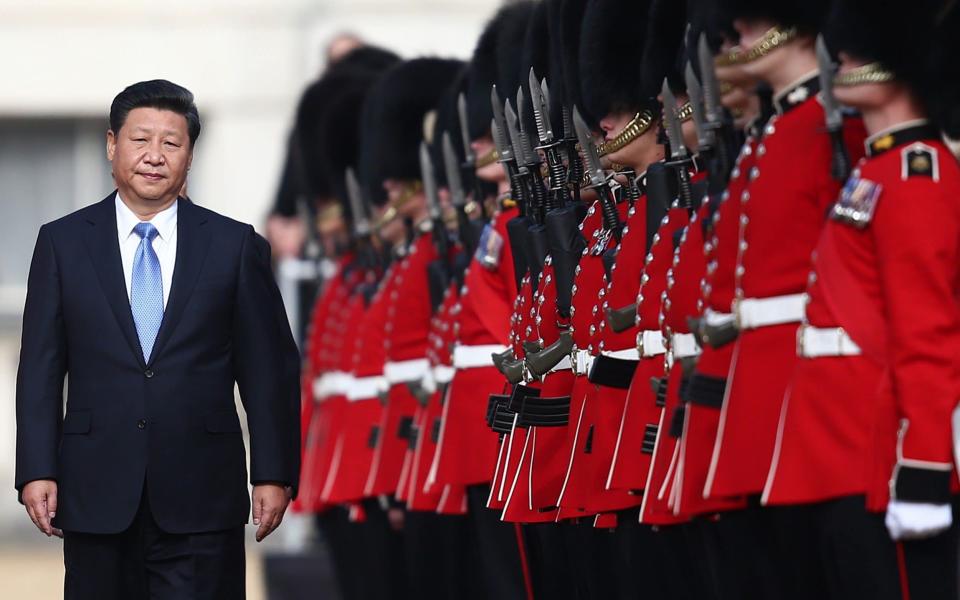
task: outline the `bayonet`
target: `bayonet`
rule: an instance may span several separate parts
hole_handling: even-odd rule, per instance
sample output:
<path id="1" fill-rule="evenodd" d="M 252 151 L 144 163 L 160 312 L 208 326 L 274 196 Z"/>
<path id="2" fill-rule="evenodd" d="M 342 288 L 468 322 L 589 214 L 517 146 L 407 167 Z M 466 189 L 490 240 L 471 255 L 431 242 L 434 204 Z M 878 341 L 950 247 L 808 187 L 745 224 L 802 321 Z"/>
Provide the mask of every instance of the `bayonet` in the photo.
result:
<path id="1" fill-rule="evenodd" d="M 694 123 L 697 135 L 698 145 L 697 152 L 702 153 L 712 150 L 711 138 L 713 133 L 705 127 L 702 91 L 700 84 L 693 69 L 692 64 L 688 62 L 685 69 L 685 78 L 690 105 L 692 109 L 692 119 Z"/>
<path id="2" fill-rule="evenodd" d="M 531 141 L 525 126 L 526 120 L 526 116 L 525 112 L 527 105 L 525 97 L 523 93 L 523 88 L 519 87 L 517 93 L 516 103 L 518 119 L 517 123 L 519 131 L 520 143 L 521 148 L 524 154 L 524 163 L 532 169 L 539 165 L 541 161 L 539 154 L 534 151 Z"/>
<path id="3" fill-rule="evenodd" d="M 686 159 L 689 155 L 683 141 L 681 127 L 679 120 L 676 113 L 676 99 L 669 86 L 667 78 L 665 78 L 662 86 L 661 95 L 663 102 L 663 119 L 665 131 L 670 144 L 670 151 L 671 159 L 677 161 Z"/>
<path id="4" fill-rule="evenodd" d="M 669 86 L 668 80 L 664 78 L 661 94 L 663 101 L 663 113 L 664 127 L 670 146 L 671 166 L 675 171 L 679 184 L 679 197 L 682 207 L 690 209 L 695 208 L 693 204 L 690 177 L 688 169 L 689 157 L 688 151 L 684 144 L 680 122 L 676 112 L 677 104 L 676 99 Z"/>
<path id="5" fill-rule="evenodd" d="M 823 36 L 819 35 L 816 41 L 816 52 L 819 69 L 819 78 L 821 86 L 821 98 L 825 113 L 827 128 L 832 131 L 842 128 L 842 112 L 833 92 L 833 79 L 836 69 L 831 56 L 826 46 Z"/>
<path id="6" fill-rule="evenodd" d="M 529 73 L 529 84 L 531 95 L 532 105 L 539 139 L 541 146 L 550 145 L 555 141 L 549 114 L 549 101 L 547 97 L 546 79 L 541 83 L 538 82 L 536 74 L 532 66 Z"/>
<path id="7" fill-rule="evenodd" d="M 702 82 L 702 87 L 705 117 L 708 127 L 717 128 L 722 120 L 719 96 L 719 86 L 716 75 L 714 58 L 705 33 L 701 33 L 698 43 L 698 57 Z"/>
<path id="8" fill-rule="evenodd" d="M 493 121 L 499 133 L 499 142 L 495 139 L 499 156 L 499 161 L 503 163 L 516 162 L 518 158 L 514 153 L 512 138 L 508 129 L 504 113 L 504 106 L 499 97 L 495 84 L 491 91 L 491 101 L 493 113 Z"/>
<path id="9" fill-rule="evenodd" d="M 599 156 L 589 127 L 585 122 L 579 112 L 578 108 L 574 106 L 573 113 L 573 123 L 584 161 L 584 166 L 587 171 L 592 186 L 597 187 L 606 186 L 606 176 L 601 164 Z"/>
<path id="10" fill-rule="evenodd" d="M 511 104 L 509 99 L 505 101 L 504 110 L 505 121 L 511 144 L 520 172 L 526 174 L 527 170 L 527 160 L 521 139 L 521 135 L 518 123 L 518 117 Z"/>
<path id="11" fill-rule="evenodd" d="M 471 137 L 469 131 L 469 125 L 467 103 L 465 95 L 462 91 L 458 96 L 457 103 L 457 107 L 459 124 L 464 151 L 465 163 L 473 167 L 476 162 L 476 157 L 471 144 Z"/>
<path id="12" fill-rule="evenodd" d="M 842 131 L 843 125 L 843 116 L 841 108 L 834 94 L 833 85 L 836 68 L 822 35 L 818 35 L 815 46 L 819 69 L 820 93 L 822 105 L 824 109 L 826 126 L 831 138 L 832 153 L 831 176 L 836 180 L 842 182 L 846 180 L 850 172 L 850 160 L 844 143 Z"/>
<path id="13" fill-rule="evenodd" d="M 573 122 L 584 159 L 584 166 L 591 182 L 591 187 L 595 189 L 599 197 L 604 229 L 611 233 L 619 243 L 621 237 L 622 229 L 615 201 L 608 183 L 605 171 L 602 167 L 596 145 L 589 127 L 580 114 L 578 109 L 574 106 L 573 113 Z"/>
<path id="14" fill-rule="evenodd" d="M 348 166 L 345 175 L 347 193 L 353 219 L 354 232 L 359 237 L 364 237 L 369 236 L 372 230 L 370 222 L 366 212 L 360 186 L 353 168 Z"/>
<path id="15" fill-rule="evenodd" d="M 455 152 L 449 132 L 444 131 L 442 139 L 442 150 L 443 154 L 445 171 L 449 190 L 451 195 L 451 204 L 458 209 L 466 207 L 466 196 L 461 179 L 460 168 L 460 164 Z"/>
<path id="16" fill-rule="evenodd" d="M 440 207 L 435 175 L 429 150 L 426 141 L 421 141 L 419 149 L 419 157 L 421 176 L 428 212 L 431 219 L 435 221 L 441 220 L 442 216 Z"/>

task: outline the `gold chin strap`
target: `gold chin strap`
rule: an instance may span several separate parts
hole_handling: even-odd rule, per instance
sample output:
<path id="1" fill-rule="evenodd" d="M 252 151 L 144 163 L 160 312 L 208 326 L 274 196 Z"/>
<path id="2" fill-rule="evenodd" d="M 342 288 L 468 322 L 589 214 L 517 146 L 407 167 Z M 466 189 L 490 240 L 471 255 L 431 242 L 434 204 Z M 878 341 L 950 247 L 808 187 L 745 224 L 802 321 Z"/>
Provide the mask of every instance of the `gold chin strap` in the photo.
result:
<path id="1" fill-rule="evenodd" d="M 422 190 L 422 184 L 419 180 L 405 182 L 401 193 L 396 200 L 390 203 L 385 211 L 377 221 L 373 225 L 374 230 L 379 230 L 399 216 L 399 210 L 413 197 Z"/>
<path id="2" fill-rule="evenodd" d="M 494 163 L 500 159 L 495 147 L 482 156 L 477 158 L 476 163 L 476 168 L 482 168 Z"/>
<path id="3" fill-rule="evenodd" d="M 693 116 L 693 108 L 689 101 L 688 101 L 678 108 L 676 113 L 679 122 L 682 123 L 689 121 Z"/>
<path id="4" fill-rule="evenodd" d="M 627 125 L 613 139 L 603 142 L 597 147 L 598 153 L 601 157 L 617 151 L 621 149 L 647 131 L 653 123 L 653 114 L 647 110 L 643 110 L 635 115 Z"/>
<path id="5" fill-rule="evenodd" d="M 795 38 L 799 31 L 794 27 L 783 30 L 778 27 L 773 27 L 766 32 L 755 44 L 748 49 L 735 48 L 715 59 L 716 66 L 723 67 L 747 64 L 768 55 L 772 51 Z"/>
<path id="6" fill-rule="evenodd" d="M 838 74 L 833 81 L 834 86 L 841 87 L 847 87 L 861 85 L 871 83 L 883 83 L 888 82 L 894 79 L 895 75 L 891 72 L 887 70 L 878 62 L 874 62 L 856 68 L 846 72 Z"/>

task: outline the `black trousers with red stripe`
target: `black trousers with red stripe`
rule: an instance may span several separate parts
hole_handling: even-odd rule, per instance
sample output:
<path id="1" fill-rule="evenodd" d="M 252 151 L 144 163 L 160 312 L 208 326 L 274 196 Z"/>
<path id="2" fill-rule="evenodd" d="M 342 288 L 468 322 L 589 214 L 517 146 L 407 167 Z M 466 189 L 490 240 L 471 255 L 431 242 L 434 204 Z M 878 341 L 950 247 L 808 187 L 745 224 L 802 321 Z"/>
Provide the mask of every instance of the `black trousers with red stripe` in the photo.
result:
<path id="1" fill-rule="evenodd" d="M 801 598 L 822 598 L 826 600 L 845 600 L 851 598 L 869 598 L 873 600 L 956 600 L 958 596 L 958 510 L 955 502 L 954 525 L 949 531 L 928 539 L 907 541 L 897 544 L 892 541 L 884 524 L 884 514 L 867 512 L 863 496 L 852 496 L 814 504 L 773 509 L 780 539 L 791 541 L 786 556 L 786 567 L 792 571 L 791 582 Z"/>

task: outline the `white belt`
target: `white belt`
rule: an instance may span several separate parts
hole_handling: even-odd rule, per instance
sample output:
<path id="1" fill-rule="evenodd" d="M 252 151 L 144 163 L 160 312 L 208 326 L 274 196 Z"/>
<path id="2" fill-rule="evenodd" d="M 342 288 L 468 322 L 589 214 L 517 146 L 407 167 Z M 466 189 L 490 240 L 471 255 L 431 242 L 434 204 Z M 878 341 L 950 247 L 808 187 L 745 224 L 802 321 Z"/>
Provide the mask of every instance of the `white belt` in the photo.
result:
<path id="1" fill-rule="evenodd" d="M 601 351 L 601 355 L 614 359 L 638 361 L 640 358 L 640 354 L 638 348 L 630 348 L 628 349 L 613 351 Z"/>
<path id="2" fill-rule="evenodd" d="M 803 319 L 805 311 L 805 294 L 791 294 L 787 295 L 765 298 L 747 298 L 736 301 L 734 307 L 737 317 L 739 328 L 745 330 L 795 322 L 799 322 Z"/>
<path id="3" fill-rule="evenodd" d="M 671 338 L 671 354 L 674 359 L 678 359 L 697 356 L 702 352 L 697 343 L 694 335 L 690 333 L 684 333 L 682 334 L 674 334 Z"/>
<path id="4" fill-rule="evenodd" d="M 393 362 L 387 362 L 384 366 L 384 375 L 390 384 L 405 383 L 415 381 L 420 381 L 430 368 L 428 359 L 424 358 Z"/>
<path id="5" fill-rule="evenodd" d="M 704 312 L 704 322 L 708 325 L 715 327 L 722 326 L 735 320 L 736 316 L 731 313 L 721 313 L 708 308 Z"/>
<path id="6" fill-rule="evenodd" d="M 453 366 L 458 369 L 464 369 L 493 366 L 492 355 L 501 353 L 507 350 L 506 346 L 494 344 L 487 345 L 458 345 L 454 348 L 453 357 Z"/>
<path id="7" fill-rule="evenodd" d="M 321 401 L 332 396 L 347 394 L 353 383 L 354 379 L 349 373 L 341 371 L 330 371 L 314 379 L 313 386 L 313 393 L 315 401 Z"/>
<path id="8" fill-rule="evenodd" d="M 803 324 L 797 331 L 797 355 L 806 358 L 846 356 L 854 356 L 862 354 L 861 349 L 842 328 L 818 328 Z"/>
<path id="9" fill-rule="evenodd" d="M 662 333 L 660 330 L 645 330 L 637 333 L 637 347 L 639 356 L 650 357 L 659 355 L 665 353 L 666 350 Z"/>
<path id="10" fill-rule="evenodd" d="M 577 350 L 573 355 L 573 361 L 572 359 L 574 374 L 577 375 L 588 375 L 596 357 L 586 350 Z"/>
<path id="11" fill-rule="evenodd" d="M 348 400 L 353 401 L 377 398 L 381 392 L 385 392 L 390 388 L 386 378 L 382 376 L 354 377 L 350 386 L 346 393 Z"/>
<path id="12" fill-rule="evenodd" d="M 455 371 L 455 367 L 446 365 L 437 365 L 433 367 L 433 379 L 439 384 L 445 384 L 450 382 L 453 378 Z"/>

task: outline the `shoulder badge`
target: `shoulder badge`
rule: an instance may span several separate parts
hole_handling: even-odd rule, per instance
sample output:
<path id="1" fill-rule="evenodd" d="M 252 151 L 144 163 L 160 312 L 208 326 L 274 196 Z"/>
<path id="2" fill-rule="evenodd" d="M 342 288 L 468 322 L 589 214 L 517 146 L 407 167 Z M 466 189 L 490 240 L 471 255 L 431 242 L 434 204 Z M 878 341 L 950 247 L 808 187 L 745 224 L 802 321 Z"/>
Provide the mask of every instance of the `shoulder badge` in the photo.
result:
<path id="1" fill-rule="evenodd" d="M 913 177 L 929 177 L 935 182 L 939 181 L 939 173 L 938 154 L 936 149 L 924 143 L 917 142 L 904 147 L 901 152 L 901 177 L 903 181 Z"/>
<path id="2" fill-rule="evenodd" d="M 503 238 L 492 225 L 491 223 L 487 223 L 484 227 L 474 257 L 483 267 L 489 270 L 493 270 L 498 267 L 500 260 L 504 243 Z"/>
<path id="3" fill-rule="evenodd" d="M 878 183 L 857 177 L 850 177 L 841 191 L 839 198 L 832 208 L 830 215 L 831 219 L 846 223 L 860 229 L 864 228 L 871 222 L 883 187 Z"/>

